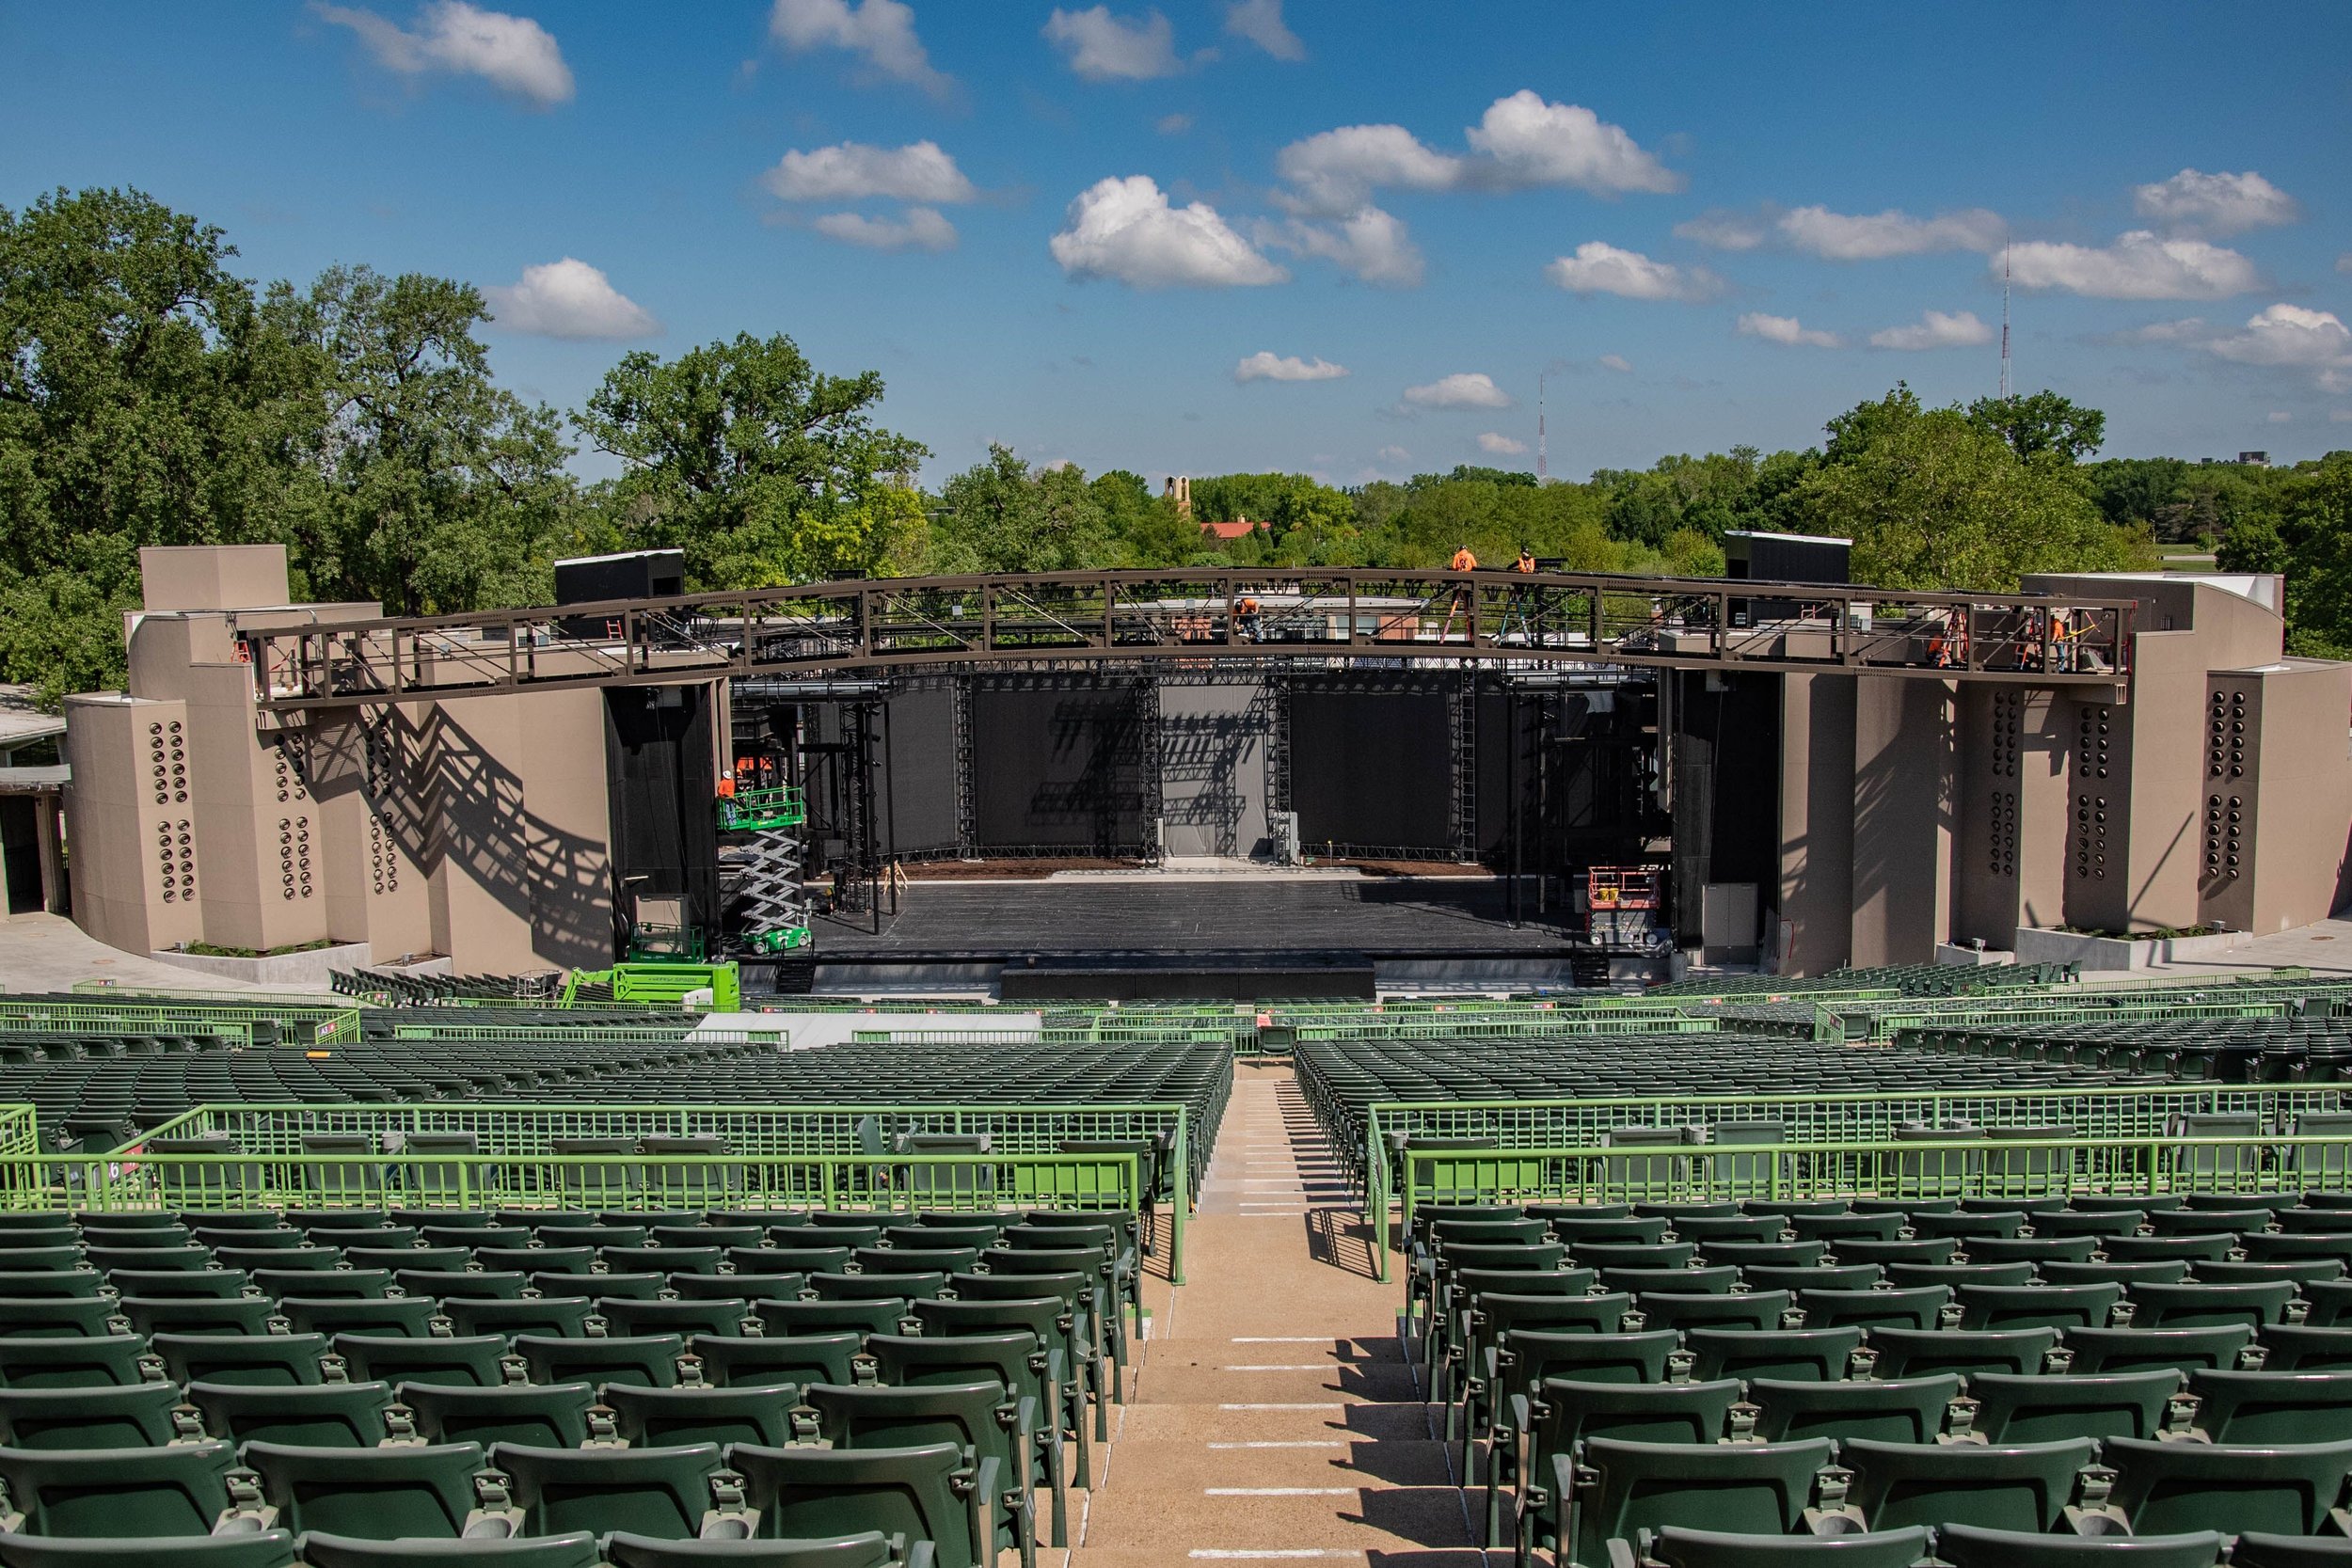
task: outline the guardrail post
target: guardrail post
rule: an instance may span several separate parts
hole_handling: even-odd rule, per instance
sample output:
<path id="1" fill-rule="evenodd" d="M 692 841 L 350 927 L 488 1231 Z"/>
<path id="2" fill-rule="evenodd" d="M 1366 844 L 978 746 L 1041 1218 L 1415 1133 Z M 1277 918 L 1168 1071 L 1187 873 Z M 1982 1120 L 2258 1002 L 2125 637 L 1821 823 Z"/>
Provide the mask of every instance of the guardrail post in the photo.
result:
<path id="1" fill-rule="evenodd" d="M 1389 1279 L 1387 1168 L 1376 1107 L 1367 1107 L 1364 1178 L 1366 1199 L 1365 1215 L 1369 1243 L 1373 1251 L 1377 1278 L 1384 1283 Z"/>
<path id="2" fill-rule="evenodd" d="M 1189 1166 L 1190 1144 L 1187 1110 L 1179 1108 L 1176 1133 L 1171 1158 L 1174 1183 L 1171 1197 L 1171 1229 L 1169 1265 L 1171 1284 L 1180 1286 L 1185 1283 L 1184 1252 L 1187 1215 L 1192 1200 L 1192 1183 Z"/>

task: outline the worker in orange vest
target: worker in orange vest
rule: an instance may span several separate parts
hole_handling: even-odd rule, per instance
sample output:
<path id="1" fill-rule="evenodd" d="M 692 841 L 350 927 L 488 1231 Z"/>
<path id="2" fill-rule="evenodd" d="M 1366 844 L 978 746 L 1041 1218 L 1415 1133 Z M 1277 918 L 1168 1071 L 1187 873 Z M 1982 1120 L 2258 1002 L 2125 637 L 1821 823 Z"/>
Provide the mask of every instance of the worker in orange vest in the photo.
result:
<path id="1" fill-rule="evenodd" d="M 1454 590 L 1440 635 L 1441 641 L 1449 638 L 1456 614 L 1467 615 L 1471 607 L 1474 590 L 1467 583 Z M 1465 573 L 1478 570 L 1479 561 L 1465 542 L 1457 547 L 1451 560 L 1450 568 L 1453 572 Z"/>

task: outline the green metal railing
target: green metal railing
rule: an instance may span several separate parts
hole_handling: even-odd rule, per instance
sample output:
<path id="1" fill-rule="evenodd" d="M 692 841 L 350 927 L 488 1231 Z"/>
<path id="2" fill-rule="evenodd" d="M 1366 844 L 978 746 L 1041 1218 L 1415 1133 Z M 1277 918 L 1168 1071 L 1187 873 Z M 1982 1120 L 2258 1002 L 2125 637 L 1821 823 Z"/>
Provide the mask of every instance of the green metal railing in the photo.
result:
<path id="1" fill-rule="evenodd" d="M 1806 1144 L 1786 1142 L 1655 1148 L 1573 1147 L 1500 1150 L 1406 1150 L 1402 1192 L 1401 1233 L 1410 1236 L 1417 1210 L 1433 1203 L 1463 1204 L 1770 1201 L 1863 1196 L 1891 1199 L 2064 1197 L 2082 1193 L 2137 1195 L 2197 1193 L 2261 1195 L 2343 1184 L 2352 1176 L 2352 1136 L 2265 1135 L 2247 1137 L 2023 1138 L 2013 1142 L 1975 1139 L 1912 1141 L 1871 1139 Z M 1390 1238 L 1384 1213 L 1373 1223 L 1381 1279 L 1389 1278 Z"/>
<path id="2" fill-rule="evenodd" d="M 725 1155 L 679 1155 L 683 1164 L 739 1166 L 769 1173 L 754 1190 L 800 1204 L 818 1201 L 796 1173 L 833 1162 L 870 1167 L 930 1164 L 946 1155 L 893 1150 L 892 1142 L 902 1134 L 989 1138 L 980 1164 L 1060 1158 L 1062 1144 L 1163 1143 L 1157 1179 L 1169 1202 L 1171 1269 L 1181 1284 L 1184 1236 L 1195 1194 L 1193 1117 L 1184 1103 L 951 1105 L 859 1103 L 795 1106 L 526 1104 L 452 1101 L 427 1104 L 206 1104 L 156 1127 L 104 1158 L 135 1162 L 158 1140 L 227 1139 L 223 1161 L 282 1168 L 324 1160 L 308 1140 L 323 1136 L 363 1137 L 380 1153 L 354 1155 L 356 1163 L 405 1166 L 430 1161 L 424 1154 L 402 1152 L 418 1134 L 469 1134 L 475 1146 L 453 1159 L 531 1167 L 562 1164 L 551 1152 L 557 1140 L 588 1140 L 632 1147 L 647 1138 L 701 1138 L 721 1140 Z M 667 1158 L 608 1150 L 594 1154 L 593 1164 L 637 1166 Z"/>

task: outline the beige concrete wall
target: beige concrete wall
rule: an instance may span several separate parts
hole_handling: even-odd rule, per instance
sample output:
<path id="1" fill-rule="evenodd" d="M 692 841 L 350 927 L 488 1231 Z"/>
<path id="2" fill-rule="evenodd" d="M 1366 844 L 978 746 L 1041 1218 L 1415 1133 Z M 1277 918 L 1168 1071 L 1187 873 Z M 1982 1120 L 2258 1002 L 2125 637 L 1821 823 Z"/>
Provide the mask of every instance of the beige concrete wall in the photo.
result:
<path id="1" fill-rule="evenodd" d="M 148 546 L 140 551 L 144 606 L 148 611 L 224 610 L 285 605 L 290 597 L 287 552 L 283 545 L 247 545 L 242 546 Z"/>
<path id="2" fill-rule="evenodd" d="M 1960 733 L 1957 754 L 1961 803 L 1954 848 L 1952 941 L 1980 941 L 1989 948 L 2008 950 L 2016 927 L 2058 921 L 2062 905 L 2067 828 L 2067 748 L 2052 693 L 2017 686 L 1980 683 L 1962 686 L 1958 698 Z"/>
<path id="3" fill-rule="evenodd" d="M 72 777 L 65 791 L 73 915 L 82 927 L 111 945 L 141 954 L 202 937 L 200 900 L 207 891 L 208 867 L 199 863 L 197 827 L 187 786 L 188 711 L 177 701 L 140 701 L 117 692 L 68 697 L 68 732 L 62 750 Z"/>
<path id="4" fill-rule="evenodd" d="M 1954 775 L 1953 693 L 1948 682 L 1867 676 L 1856 678 L 1854 741 L 1851 962 L 1858 966 L 1931 962 L 1951 924 L 1951 858 L 1958 800 Z"/>
<path id="5" fill-rule="evenodd" d="M 1780 879 L 1777 902 L 1782 932 L 1779 973 L 1816 975 L 1845 965 L 1851 958 L 1853 829 L 1854 680 L 1842 676 L 1792 673 L 1783 676 Z"/>
<path id="6" fill-rule="evenodd" d="M 2208 682 L 2201 850 L 2201 918 L 2234 930 L 2269 934 L 2323 918 L 2332 911 L 2344 888 L 2347 834 L 2352 834 L 2352 760 L 2347 760 L 2344 728 L 2352 704 L 2352 666 L 2297 659 L 2251 670 L 2216 672 Z"/>

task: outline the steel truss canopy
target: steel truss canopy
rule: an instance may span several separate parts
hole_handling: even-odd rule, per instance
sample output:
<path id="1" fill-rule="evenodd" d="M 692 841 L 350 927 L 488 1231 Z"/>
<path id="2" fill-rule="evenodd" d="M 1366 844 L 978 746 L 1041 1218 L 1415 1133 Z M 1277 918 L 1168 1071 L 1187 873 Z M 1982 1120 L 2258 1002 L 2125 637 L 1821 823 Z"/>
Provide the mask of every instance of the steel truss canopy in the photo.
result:
<path id="1" fill-rule="evenodd" d="M 1865 673 L 2064 687 L 2123 687 L 2132 658 L 2133 601 L 2030 594 L 1916 594 L 1853 586 L 1480 571 L 1207 568 L 874 579 L 407 619 L 238 628 L 261 711 L 285 720 L 307 710 L 519 691 L 786 675 L 819 676 L 931 665 L 1257 657 L 1412 663 L 1426 660 Z"/>

